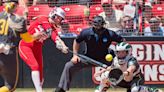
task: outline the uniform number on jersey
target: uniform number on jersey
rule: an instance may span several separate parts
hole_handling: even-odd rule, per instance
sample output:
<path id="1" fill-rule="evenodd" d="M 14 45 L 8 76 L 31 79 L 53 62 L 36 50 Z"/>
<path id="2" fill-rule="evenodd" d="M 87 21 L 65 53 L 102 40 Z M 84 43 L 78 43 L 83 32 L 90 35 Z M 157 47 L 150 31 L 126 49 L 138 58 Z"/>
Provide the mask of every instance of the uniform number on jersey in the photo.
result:
<path id="1" fill-rule="evenodd" d="M 6 20 L 2 19 L 0 19 L 0 35 L 7 35 L 8 33 L 8 22 Z"/>

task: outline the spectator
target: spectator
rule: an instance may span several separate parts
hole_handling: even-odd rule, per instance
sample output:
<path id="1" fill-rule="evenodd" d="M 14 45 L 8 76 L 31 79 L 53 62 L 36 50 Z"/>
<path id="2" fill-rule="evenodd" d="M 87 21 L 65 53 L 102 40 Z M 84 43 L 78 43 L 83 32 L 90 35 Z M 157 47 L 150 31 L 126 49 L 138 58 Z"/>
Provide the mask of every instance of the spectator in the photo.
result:
<path id="1" fill-rule="evenodd" d="M 33 0 L 33 1 L 32 5 L 36 5 L 39 1 L 37 0 Z"/>
<path id="2" fill-rule="evenodd" d="M 128 0 L 113 0 L 114 3 L 124 4 L 128 2 Z"/>
<path id="3" fill-rule="evenodd" d="M 121 19 L 121 23 L 122 29 L 117 32 L 119 34 L 123 36 L 129 36 L 136 35 L 136 34 L 138 31 L 137 30 L 132 27 L 134 27 L 133 18 L 129 16 L 125 16 Z"/>
<path id="4" fill-rule="evenodd" d="M 26 4 L 26 6 L 31 5 L 36 5 L 38 1 L 39 0 L 19 0 L 20 5 L 23 6 Z"/>
<path id="5" fill-rule="evenodd" d="M 151 3 L 145 3 L 145 7 L 143 12 L 143 16 L 145 25 L 145 27 L 149 26 L 149 22 L 152 17 L 152 7 Z"/>
<path id="6" fill-rule="evenodd" d="M 143 25 L 142 27 L 143 23 L 142 24 L 143 20 L 143 15 L 142 17 L 143 11 L 142 12 L 143 8 L 143 1 L 142 0 L 138 0 L 138 2 L 136 2 L 137 7 L 138 5 L 137 9 L 138 11 L 137 10 L 137 15 L 136 16 L 138 20 L 137 19 L 137 23 L 139 23 L 139 34 L 142 34 L 143 30 Z"/>
<path id="7" fill-rule="evenodd" d="M 155 18 L 151 18 L 149 22 L 150 24 L 150 26 L 146 27 L 144 30 L 144 35 L 147 36 L 163 36 L 162 31 L 162 30 L 159 25 L 160 23 L 159 19 Z"/>
<path id="8" fill-rule="evenodd" d="M 123 13 L 124 17 L 125 16 L 127 15 L 132 17 L 133 18 L 134 18 L 136 10 L 135 6 L 133 4 L 133 0 L 129 0 L 128 4 L 124 6 Z"/>
<path id="9" fill-rule="evenodd" d="M 163 37 L 164 35 L 164 15 L 161 19 L 161 22 L 160 27 L 163 32 Z"/>
<path id="10" fill-rule="evenodd" d="M 18 0 L 19 4 L 19 6 L 17 7 L 19 7 L 16 12 L 19 16 L 23 16 L 26 20 L 27 19 L 28 11 L 28 9 L 27 4 L 28 0 Z"/>
<path id="11" fill-rule="evenodd" d="M 121 27 L 120 20 L 123 15 L 123 12 L 119 10 L 114 10 L 112 6 L 112 1 L 110 0 L 102 0 L 101 2 L 104 12 L 100 13 L 99 15 L 103 17 L 105 21 L 106 22 L 105 27 L 114 31 L 116 31 L 120 29 L 121 29 Z"/>

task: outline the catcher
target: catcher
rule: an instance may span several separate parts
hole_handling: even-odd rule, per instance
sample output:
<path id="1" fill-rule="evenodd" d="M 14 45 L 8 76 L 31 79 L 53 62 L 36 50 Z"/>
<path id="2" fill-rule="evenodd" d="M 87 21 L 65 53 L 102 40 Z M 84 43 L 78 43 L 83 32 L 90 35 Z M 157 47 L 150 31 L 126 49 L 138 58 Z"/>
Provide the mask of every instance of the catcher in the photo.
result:
<path id="1" fill-rule="evenodd" d="M 17 57 L 18 55 L 16 47 L 18 43 L 19 39 L 19 34 L 24 33 L 26 30 L 26 25 L 25 20 L 24 18 L 19 16 L 13 13 L 16 11 L 17 4 L 18 6 L 18 1 L 16 0 L 4 0 L 3 3 L 3 4 L 5 7 L 4 11 L 0 13 L 0 76 L 3 78 L 4 82 L 4 87 L 3 85 L 0 89 L 0 92 L 10 92 L 14 91 L 18 80 L 18 61 Z"/>
<path id="2" fill-rule="evenodd" d="M 131 51 L 131 45 L 125 42 L 122 42 L 116 45 L 116 56 L 113 61 L 112 65 L 106 69 L 99 72 L 100 73 L 95 74 L 95 76 L 101 75 L 102 80 L 101 81 L 99 86 L 96 90 L 95 92 L 106 92 L 106 90 L 110 87 L 108 86 L 116 87 L 120 87 L 127 88 L 127 92 L 140 92 L 140 88 L 144 83 L 144 78 L 141 72 L 140 66 L 135 57 L 132 56 Z"/>

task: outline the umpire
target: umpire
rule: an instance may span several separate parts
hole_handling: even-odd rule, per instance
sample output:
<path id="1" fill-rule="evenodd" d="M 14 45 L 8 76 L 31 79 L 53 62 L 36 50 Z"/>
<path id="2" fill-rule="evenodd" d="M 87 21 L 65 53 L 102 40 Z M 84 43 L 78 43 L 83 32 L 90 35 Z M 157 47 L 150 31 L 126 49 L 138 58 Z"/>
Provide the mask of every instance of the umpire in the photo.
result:
<path id="1" fill-rule="evenodd" d="M 17 44 L 19 40 L 19 34 L 25 31 L 26 31 L 26 26 L 25 21 L 23 17 L 20 17 L 14 14 L 14 13 L 16 10 L 18 3 L 18 1 L 16 0 L 4 0 L 3 3 L 4 7 L 5 7 L 4 11 L 0 13 L 0 75 L 3 79 L 4 83 L 4 86 L 0 87 L 0 92 L 13 92 L 15 89 L 18 79 L 18 54 L 16 48 Z"/>
<path id="2" fill-rule="evenodd" d="M 107 62 L 105 61 L 105 57 L 108 53 L 108 50 L 110 45 L 112 41 L 118 42 L 122 42 L 123 40 L 123 38 L 115 33 L 114 31 L 110 30 L 107 29 L 103 27 L 105 23 L 104 19 L 100 16 L 95 16 L 92 22 L 92 27 L 88 28 L 83 30 L 78 37 L 74 40 L 73 47 L 73 52 L 77 54 L 80 48 L 80 44 L 81 42 L 85 42 L 86 46 L 86 51 L 85 55 L 89 57 L 98 61 L 100 61 L 105 64 L 110 65 L 111 65 L 111 62 Z M 67 92 L 65 91 L 69 90 L 70 84 L 74 73 L 77 72 L 82 69 L 88 67 L 92 67 L 93 65 L 80 62 L 80 58 L 76 55 L 73 55 L 72 59 L 68 62 L 66 63 L 63 71 L 61 77 L 58 87 L 55 91 L 56 92 Z"/>

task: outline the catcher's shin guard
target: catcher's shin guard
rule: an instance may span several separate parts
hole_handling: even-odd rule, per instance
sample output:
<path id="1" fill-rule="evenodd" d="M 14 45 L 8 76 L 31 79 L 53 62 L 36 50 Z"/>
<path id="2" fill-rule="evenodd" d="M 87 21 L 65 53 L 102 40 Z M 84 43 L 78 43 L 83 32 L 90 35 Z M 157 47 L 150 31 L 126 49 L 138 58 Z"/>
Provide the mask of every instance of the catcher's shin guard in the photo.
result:
<path id="1" fill-rule="evenodd" d="M 107 91 L 109 87 L 110 86 L 105 86 L 101 84 L 96 88 L 95 92 L 107 92 Z"/>
<path id="2" fill-rule="evenodd" d="M 0 92 L 10 92 L 8 87 L 4 86 L 0 88 Z"/>

